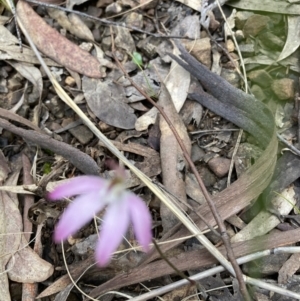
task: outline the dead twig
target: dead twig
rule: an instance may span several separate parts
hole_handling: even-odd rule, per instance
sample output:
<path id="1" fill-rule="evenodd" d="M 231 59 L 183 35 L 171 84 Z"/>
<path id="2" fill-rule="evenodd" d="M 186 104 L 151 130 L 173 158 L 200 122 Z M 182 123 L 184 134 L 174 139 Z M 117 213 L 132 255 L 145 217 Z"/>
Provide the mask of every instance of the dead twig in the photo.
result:
<path id="1" fill-rule="evenodd" d="M 67 159 L 75 166 L 85 174 L 99 175 L 100 169 L 96 163 L 91 157 L 77 149 L 63 142 L 58 141 L 44 134 L 29 130 L 25 130 L 21 128 L 15 126 L 9 122 L 1 118 L 0 119 L 0 127 L 1 127 L 17 135 L 21 136 L 24 140 L 37 145 L 43 148 L 48 149 L 62 156 Z"/>
<path id="2" fill-rule="evenodd" d="M 0 117 L 7 119 L 12 120 L 16 122 L 20 123 L 38 132 L 42 133 L 41 129 L 35 125 L 30 121 L 17 114 L 10 111 L 6 110 L 2 108 L 0 108 Z"/>
<path id="3" fill-rule="evenodd" d="M 294 146 L 291 144 L 278 133 L 277 132 L 277 136 L 279 140 L 283 143 L 294 153 L 299 156 L 300 156 L 300 152 L 299 149 L 298 149 Z"/>
<path id="4" fill-rule="evenodd" d="M 243 130 L 240 130 L 238 136 L 237 141 L 236 139 L 236 144 L 233 151 L 228 174 L 227 183 L 227 187 L 229 187 L 232 173 L 234 164 L 234 157 L 235 157 L 239 147 L 243 132 Z"/>
<path id="5" fill-rule="evenodd" d="M 30 234 L 32 231 L 32 223 L 27 219 L 29 207 L 30 208 L 34 203 L 34 197 L 31 195 L 24 195 L 24 199 L 23 220 L 23 229 L 25 233 L 24 235 L 27 241 L 27 243 L 30 239 Z M 23 174 L 23 184 L 26 185 L 34 184 L 32 177 L 30 173 L 31 169 L 31 164 L 28 158 L 25 154 L 22 154 Z"/>

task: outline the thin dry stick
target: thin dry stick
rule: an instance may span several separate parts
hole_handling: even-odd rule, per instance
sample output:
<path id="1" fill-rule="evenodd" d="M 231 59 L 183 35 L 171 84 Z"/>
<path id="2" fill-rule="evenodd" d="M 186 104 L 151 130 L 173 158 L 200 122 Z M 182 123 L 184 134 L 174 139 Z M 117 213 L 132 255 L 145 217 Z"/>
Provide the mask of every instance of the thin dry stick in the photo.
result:
<path id="1" fill-rule="evenodd" d="M 279 140 L 283 143 L 294 153 L 299 156 L 300 156 L 300 152 L 299 149 L 298 149 L 293 145 L 291 144 L 286 140 L 278 133 L 277 132 L 277 136 Z"/>
<path id="2" fill-rule="evenodd" d="M 115 60 L 117 64 L 124 74 L 135 88 L 154 106 L 155 106 L 168 124 L 174 135 L 183 152 L 183 154 L 191 169 L 194 174 L 201 189 L 220 230 L 222 239 L 226 249 L 229 261 L 230 261 L 234 270 L 235 274 L 239 282 L 241 291 L 246 300 L 250 300 L 248 297 L 248 293 L 245 284 L 243 280 L 243 276 L 239 266 L 236 261 L 231 245 L 229 237 L 227 233 L 226 228 L 216 208 L 214 203 L 211 198 L 200 176 L 181 139 L 175 128 L 162 108 L 155 103 L 140 87 L 136 85 L 117 58 L 115 54 L 114 43 L 114 39 L 111 33 L 112 39 L 112 52 Z"/>
<path id="3" fill-rule="evenodd" d="M 34 204 L 34 196 L 27 194 L 28 195 L 24 195 L 24 199 L 23 220 L 23 228 L 24 232 L 27 232 L 24 236 L 28 242 L 30 240 L 30 236 L 32 231 L 32 224 L 28 219 L 28 211 L 30 207 Z M 26 185 L 34 184 L 33 181 L 31 174 L 30 176 L 31 164 L 29 159 L 23 152 L 22 156 L 23 174 L 23 184 Z"/>
<path id="4" fill-rule="evenodd" d="M 238 136 L 235 147 L 232 154 L 232 159 L 231 159 L 229 171 L 227 181 L 227 188 L 230 185 L 231 177 L 233 169 L 234 161 L 234 157 L 235 157 L 239 147 L 243 132 L 244 131 L 240 130 Z"/>
<path id="5" fill-rule="evenodd" d="M 175 265 L 170 261 L 168 259 L 164 254 L 157 243 L 156 243 L 155 239 L 152 239 L 152 241 L 156 249 L 162 258 L 176 273 L 184 279 L 185 279 L 190 282 L 190 285 L 195 285 L 196 283 L 188 277 L 181 271 L 177 269 Z"/>

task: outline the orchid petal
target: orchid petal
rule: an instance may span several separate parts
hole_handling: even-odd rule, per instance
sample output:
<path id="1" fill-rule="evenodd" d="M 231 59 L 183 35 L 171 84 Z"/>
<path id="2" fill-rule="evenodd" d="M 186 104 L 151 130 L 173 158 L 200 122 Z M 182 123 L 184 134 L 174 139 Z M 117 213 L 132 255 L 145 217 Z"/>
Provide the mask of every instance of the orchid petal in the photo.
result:
<path id="1" fill-rule="evenodd" d="M 99 191 L 82 195 L 76 198 L 68 207 L 63 214 L 55 230 L 54 238 L 56 242 L 64 240 L 69 236 L 75 233 L 83 226 L 87 223 L 93 218 L 94 214 L 96 214 L 105 206 L 105 202 L 99 199 Z"/>
<path id="2" fill-rule="evenodd" d="M 125 234 L 129 224 L 129 211 L 128 202 L 125 201 L 121 195 L 119 200 L 117 199 L 109 205 L 106 213 L 103 219 L 103 225 L 97 247 L 96 252 L 96 260 L 100 266 L 105 266 L 110 261 L 110 257 L 113 252 L 117 249 L 118 245 L 122 242 L 123 236 Z"/>
<path id="3" fill-rule="evenodd" d="M 96 176 L 78 176 L 80 177 L 75 177 L 56 187 L 53 191 L 48 194 L 48 198 L 51 200 L 58 200 L 63 198 L 81 194 L 89 193 L 92 191 L 98 191 L 102 189 L 106 186 L 108 186 L 109 182 L 108 181 Z"/>
<path id="4" fill-rule="evenodd" d="M 149 244 L 151 243 L 152 237 L 151 227 L 152 221 L 151 215 L 148 208 L 142 199 L 130 192 L 126 192 L 126 200 L 128 201 L 130 214 L 135 234 L 138 241 L 145 251 L 149 251 Z"/>

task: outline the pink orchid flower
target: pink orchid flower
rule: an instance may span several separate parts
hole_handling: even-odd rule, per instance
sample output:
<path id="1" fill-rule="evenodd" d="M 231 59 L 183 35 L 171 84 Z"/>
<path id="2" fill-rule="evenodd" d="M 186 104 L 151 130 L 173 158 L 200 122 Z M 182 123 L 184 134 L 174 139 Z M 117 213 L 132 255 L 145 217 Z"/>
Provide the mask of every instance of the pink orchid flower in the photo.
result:
<path id="1" fill-rule="evenodd" d="M 130 221 L 132 222 L 134 231 L 138 241 L 145 251 L 149 251 L 149 245 L 152 239 L 151 228 L 151 216 L 149 211 L 143 200 L 136 195 L 124 189 L 124 173 L 122 174 L 119 168 L 117 177 L 110 181 L 96 176 L 80 176 L 72 179 L 60 185 L 47 195 L 50 200 L 58 200 L 67 197 L 78 195 L 65 211 L 62 216 L 55 229 L 54 238 L 56 242 L 64 240 L 76 232 L 93 218 L 95 214 L 99 213 L 103 208 L 107 206 L 107 210 L 104 216 L 103 221 L 102 228 L 95 252 L 97 262 L 100 266 L 104 266 L 109 263 L 111 254 L 116 250 L 128 228 Z"/>

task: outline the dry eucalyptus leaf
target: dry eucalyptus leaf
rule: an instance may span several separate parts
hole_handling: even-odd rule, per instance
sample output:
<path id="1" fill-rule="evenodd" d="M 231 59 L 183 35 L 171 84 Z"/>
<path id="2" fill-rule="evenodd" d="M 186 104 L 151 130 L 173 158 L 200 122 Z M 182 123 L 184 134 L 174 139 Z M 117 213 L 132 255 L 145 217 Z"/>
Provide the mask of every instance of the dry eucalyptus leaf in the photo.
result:
<path id="1" fill-rule="evenodd" d="M 18 200 L 16 194 L 10 192 L 0 191 L 0 233 L 4 235 L 0 236 L 1 271 L 2 272 L 7 269 L 8 273 L 1 273 L 0 278 L 0 288 L 1 298 L 6 298 L 2 300 L 11 300 L 7 295 L 8 285 L 6 288 L 7 277 L 15 281 L 26 283 L 40 282 L 45 280 L 53 273 L 53 269 L 52 265 L 42 259 L 32 250 L 27 246 L 26 248 L 27 241 L 22 233 L 23 229 L 23 224 L 22 219 L 18 205 Z M 19 161 L 17 160 L 13 165 L 13 171 L 5 184 L 7 186 L 16 184 L 18 180 L 20 171 Z"/>
<path id="2" fill-rule="evenodd" d="M 38 256 L 39 255 L 29 247 L 24 247 L 28 243 L 22 234 L 22 240 L 20 246 L 20 250 L 14 255 L 14 259 L 9 261 L 7 268 L 9 270 L 8 275 L 10 279 L 17 282 L 26 283 L 32 283 L 45 281 L 48 278 L 53 274 L 54 269 L 52 265 Z"/>
<path id="3" fill-rule="evenodd" d="M 88 1 L 86 0 L 67 0 L 66 3 L 66 7 L 69 9 L 74 9 L 72 8 L 76 5 L 80 5 Z"/>
<path id="4" fill-rule="evenodd" d="M 200 21 L 198 16 L 194 15 L 189 15 L 180 20 L 180 21 L 176 26 L 174 29 L 172 29 L 171 35 L 175 35 L 182 36 L 195 40 L 200 39 Z"/>
<path id="5" fill-rule="evenodd" d="M 7 161 L 2 151 L 0 149 L 0 184 L 2 184 L 6 179 L 10 171 L 10 169 L 8 165 Z"/>
<path id="6" fill-rule="evenodd" d="M 234 7 L 249 11 L 254 11 L 267 12 L 290 15 L 300 15 L 300 5 L 298 4 L 292 4 L 287 1 L 283 1 L 263 0 L 265 1 L 257 0 L 248 0 L 246 1 L 228 1 L 226 4 Z"/>
<path id="7" fill-rule="evenodd" d="M 181 206 L 185 211 L 185 208 L 183 204 L 187 202 L 184 178 L 185 161 L 184 158 L 183 153 L 170 127 L 161 115 L 159 117 L 159 125 L 161 133 L 160 144 L 160 149 L 162 173 L 163 183 L 167 190 L 181 200 Z M 158 103 L 163 108 L 165 113 L 176 129 L 187 150 L 189 155 L 191 152 L 191 143 L 185 127 L 176 110 L 166 86 L 162 82 L 161 87 L 161 91 Z M 162 226 L 165 232 L 171 229 L 177 223 L 177 219 L 171 211 L 162 202 L 161 207 Z"/>
<path id="8" fill-rule="evenodd" d="M 31 65 L 29 65 L 25 63 L 11 62 L 10 60 L 9 64 L 13 67 L 25 78 L 33 84 L 34 88 L 31 94 L 38 95 L 36 96 L 41 97 L 43 88 L 43 84 L 42 75 L 39 69 Z"/>
<path id="9" fill-rule="evenodd" d="M 135 129 L 138 131 L 143 131 L 148 129 L 149 125 L 154 124 L 156 120 L 158 111 L 155 107 L 153 107 L 147 112 L 139 118 L 137 120 L 135 124 Z"/>
<path id="10" fill-rule="evenodd" d="M 54 301 L 67 301 L 69 296 L 69 295 L 73 289 L 74 287 L 74 283 L 71 283 L 68 285 L 56 295 Z"/>
<path id="11" fill-rule="evenodd" d="M 49 8 L 48 7 L 47 11 L 51 18 L 55 19 L 59 24 L 61 26 L 68 31 L 78 38 L 90 41 L 94 41 L 94 38 L 92 33 L 85 23 L 81 20 L 79 16 L 75 14 L 70 14 L 68 17 L 65 12 L 57 9 Z"/>
<path id="12" fill-rule="evenodd" d="M 31 38 L 39 50 L 49 57 L 66 67 L 81 74 L 94 78 L 99 78 L 103 77 L 100 71 L 100 64 L 96 58 L 86 51 L 83 50 L 75 44 L 71 42 L 52 28 L 33 10 L 29 4 L 23 1 L 19 1 L 17 5 L 17 13 L 19 18 L 28 32 Z"/>
<path id="13" fill-rule="evenodd" d="M 69 284 L 70 286 L 71 281 L 69 277 L 66 275 L 65 275 L 58 279 L 48 287 L 41 293 L 36 297 L 36 299 L 43 298 L 54 294 L 63 291 Z M 65 277 L 66 276 L 68 277 Z"/>
<path id="14" fill-rule="evenodd" d="M 192 122 L 198 126 L 196 127 L 198 127 L 202 118 L 203 112 L 203 106 L 198 103 L 187 99 L 184 104 L 183 108 L 181 109 L 180 114 L 185 125 L 187 125 L 191 123 Z"/>
<path id="15" fill-rule="evenodd" d="M 10 17 L 8 16 L 1 15 L 0 18 L 0 25 L 4 25 L 8 23 L 10 19 Z"/>
<path id="16" fill-rule="evenodd" d="M 180 111 L 187 97 L 190 84 L 190 73 L 187 71 L 176 62 L 172 60 L 170 71 L 170 73 L 167 78 L 165 82 L 165 84 L 170 94 L 170 96 L 172 100 L 176 110 L 178 112 Z M 178 55 L 179 51 L 175 45 L 174 51 L 173 49 L 173 54 Z"/>
<path id="17" fill-rule="evenodd" d="M 175 0 L 183 4 L 188 6 L 197 11 L 200 11 L 201 10 L 202 0 Z"/>
<path id="18" fill-rule="evenodd" d="M 80 241 L 75 243 L 71 248 L 72 251 L 74 255 L 79 256 L 84 256 L 91 250 L 95 250 L 97 244 L 98 238 L 98 234 L 93 234 L 84 239 Z"/>
<path id="19" fill-rule="evenodd" d="M 248 240 L 258 236 L 264 235 L 277 226 L 281 221 L 273 214 L 269 212 L 265 211 L 261 211 L 250 223 L 232 238 L 232 242 L 235 242 Z M 272 200 L 272 204 L 273 208 L 277 210 L 280 215 L 287 215 L 292 210 L 294 205 L 296 204 L 295 193 L 293 185 L 283 191 Z"/>
<path id="20" fill-rule="evenodd" d="M 132 80 L 139 86 L 147 92 L 149 96 L 154 95 L 158 95 L 160 90 L 159 83 L 162 81 L 164 81 L 169 72 L 170 67 L 165 65 L 160 57 L 157 57 L 149 62 L 147 68 L 142 71 L 139 71 L 136 75 L 132 76 Z M 125 88 L 126 92 L 127 101 L 130 103 L 146 99 L 131 85 Z"/>
<path id="21" fill-rule="evenodd" d="M 297 272 L 300 267 L 300 255 L 299 253 L 295 253 L 285 262 L 281 268 L 278 273 L 278 283 L 282 284 L 286 284 L 291 277 Z"/>
<path id="22" fill-rule="evenodd" d="M 170 70 L 166 78 L 160 73 L 160 80 L 165 80 L 164 82 L 171 96 L 171 98 L 175 106 L 177 112 L 179 112 L 183 105 L 187 97 L 189 87 L 190 83 L 190 76 L 189 72 L 172 60 Z M 172 30 L 171 35 L 180 35 L 195 39 L 199 38 L 200 26 L 199 18 L 195 16 L 187 16 Z M 155 109 L 152 112 L 144 116 L 140 122 L 144 123 L 149 125 L 149 122 L 153 123 L 155 120 L 155 118 L 149 119 L 149 116 L 155 116 Z M 179 55 L 178 47 L 174 46 L 173 54 Z M 150 64 L 150 66 L 155 65 L 154 59 Z M 144 117 L 146 120 L 146 122 L 142 121 Z M 136 127 L 140 127 L 137 124 Z"/>
<path id="23" fill-rule="evenodd" d="M 258 65 L 256 64 L 263 65 L 268 65 L 278 66 L 277 62 L 276 64 L 276 59 L 278 58 L 280 54 L 278 53 L 273 54 L 275 55 L 271 55 L 271 53 L 268 53 L 268 55 L 263 54 L 259 54 L 253 57 L 245 58 L 244 61 L 245 65 L 253 64 Z M 290 55 L 290 56 L 280 61 L 280 66 L 285 66 L 296 72 L 300 73 L 299 60 L 299 59 L 297 55 Z"/>
<path id="24" fill-rule="evenodd" d="M 186 194 L 191 198 L 197 202 L 199 204 L 204 204 L 206 201 L 201 189 L 199 189 L 199 185 L 194 175 L 190 173 L 186 173 L 185 184 L 186 182 Z"/>
<path id="25" fill-rule="evenodd" d="M 92 112 L 102 121 L 110 125 L 114 126 L 118 128 L 127 129 L 133 129 L 136 121 L 136 117 L 133 110 L 130 106 L 125 103 L 126 98 L 124 89 L 122 86 L 114 84 L 113 82 L 109 80 L 104 82 L 96 79 L 92 79 L 84 77 L 82 81 L 82 86 L 85 97 L 88 105 Z"/>
<path id="26" fill-rule="evenodd" d="M 117 48 L 121 48 L 127 51 L 127 53 L 128 53 L 132 54 L 135 50 L 136 52 L 135 43 L 130 33 L 129 29 L 122 27 L 116 27 L 117 32 L 115 40 L 115 45 Z"/>
<path id="27" fill-rule="evenodd" d="M 164 301 L 183 300 L 195 301 L 199 299 L 197 295 L 197 291 L 196 287 L 192 286 L 185 286 L 175 289 L 168 293 L 162 296 Z M 194 299 L 190 297 L 193 295 L 195 295 Z"/>
<path id="28" fill-rule="evenodd" d="M 21 235 L 22 227 L 22 220 L 18 206 L 18 201 L 15 194 L 9 193 L 4 191 L 0 191 L 0 233 L 2 234 L 0 237 L 0 255 L 1 253 L 0 262 L 0 293 L 1 299 L 9 301 L 11 300 L 9 291 L 8 276 L 6 272 L 6 266 L 9 261 L 18 249 L 20 244 L 21 239 Z M 16 184 L 17 177 L 13 176 L 9 177 L 5 184 L 10 185 Z M 8 170 L 7 162 L 6 164 L 3 160 L 4 165 L 3 170 Z"/>
<path id="29" fill-rule="evenodd" d="M 36 56 L 32 50 L 24 47 L 22 52 L 20 52 L 20 47 L 17 45 L 10 45 L 2 44 L 0 41 L 0 60 L 13 60 L 23 62 L 40 65 L 40 63 Z M 45 63 L 49 66 L 59 66 L 59 64 L 51 59 L 45 58 L 44 57 Z"/>
<path id="30" fill-rule="evenodd" d="M 190 83 L 190 73 L 187 71 L 173 60 L 172 61 L 169 73 L 166 78 L 165 84 L 171 96 L 171 98 L 175 106 L 177 112 L 179 112 L 183 105 L 187 97 L 189 87 Z M 189 37 L 195 38 L 199 38 L 200 27 L 199 18 L 192 16 L 188 16 L 181 21 L 172 31 L 171 35 L 183 35 Z M 157 112 L 156 108 L 153 108 L 138 119 L 135 125 L 136 130 L 142 131 L 147 129 L 149 125 L 153 124 L 156 120 Z M 173 52 L 175 55 L 180 53 L 175 45 Z M 150 66 L 155 63 L 154 60 L 150 62 Z M 165 80 L 165 77 L 160 74 L 161 78 L 159 78 Z M 154 91 L 156 92 L 156 88 Z"/>
<path id="31" fill-rule="evenodd" d="M 296 51 L 300 44 L 300 17 L 298 16 L 288 16 L 288 30 L 287 37 L 284 48 L 283 49 L 280 55 L 277 60 L 278 61 L 279 61 L 286 58 L 291 54 Z"/>
<path id="32" fill-rule="evenodd" d="M 1 25 L 0 26 L 0 44 L 13 45 L 17 44 L 19 43 L 17 38 L 13 35 L 11 33 L 5 26 Z"/>
<path id="33" fill-rule="evenodd" d="M 154 149 L 137 143 L 130 142 L 126 143 L 119 142 L 115 140 L 111 142 L 121 151 L 124 151 L 134 153 L 147 158 L 153 158 L 159 155 L 158 154 Z M 100 141 L 99 144 L 100 145 L 104 146 Z"/>

